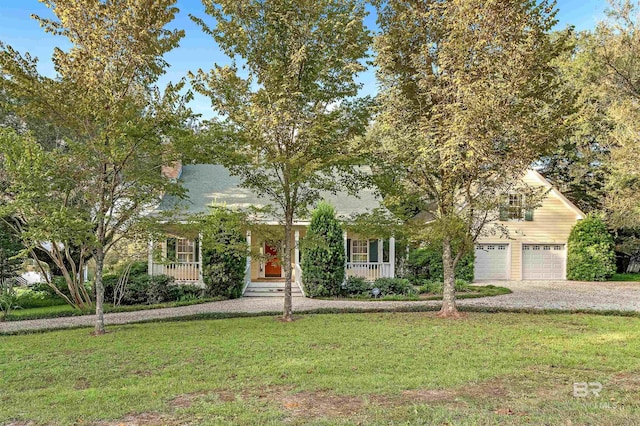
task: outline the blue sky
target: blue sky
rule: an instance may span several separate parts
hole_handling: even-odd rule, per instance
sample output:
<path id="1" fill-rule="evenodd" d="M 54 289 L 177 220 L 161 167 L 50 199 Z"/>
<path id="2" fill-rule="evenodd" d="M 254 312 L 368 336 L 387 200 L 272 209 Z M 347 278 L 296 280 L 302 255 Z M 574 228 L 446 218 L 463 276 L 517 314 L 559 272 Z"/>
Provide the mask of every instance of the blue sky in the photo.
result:
<path id="1" fill-rule="evenodd" d="M 66 48 L 65 39 L 44 33 L 36 21 L 29 17 L 34 13 L 45 17 L 51 16 L 51 12 L 36 0 L 0 0 L 0 41 L 13 47 L 23 53 L 27 52 L 40 59 L 40 70 L 44 75 L 54 76 L 54 71 L 50 58 L 54 47 Z M 181 42 L 181 46 L 165 56 L 171 66 L 165 76 L 161 79 L 160 84 L 164 85 L 169 81 L 177 81 L 186 75 L 188 71 L 195 71 L 200 68 L 208 71 L 214 63 L 223 64 L 229 63 L 229 59 L 220 52 L 210 37 L 206 35 L 189 19 L 188 15 L 204 16 L 204 8 L 199 0 L 178 0 L 177 5 L 181 11 L 171 27 L 184 29 L 187 35 Z M 593 28 L 598 21 L 604 17 L 604 11 L 607 6 L 606 0 L 558 0 L 559 15 L 559 27 L 574 25 L 578 31 Z M 193 110 L 205 119 L 214 116 L 209 100 L 197 95 L 190 105 Z M 363 86 L 362 94 L 376 94 L 375 74 L 371 70 L 359 76 Z M 373 13 L 368 16 L 366 23 L 371 30 L 375 29 L 375 17 Z"/>

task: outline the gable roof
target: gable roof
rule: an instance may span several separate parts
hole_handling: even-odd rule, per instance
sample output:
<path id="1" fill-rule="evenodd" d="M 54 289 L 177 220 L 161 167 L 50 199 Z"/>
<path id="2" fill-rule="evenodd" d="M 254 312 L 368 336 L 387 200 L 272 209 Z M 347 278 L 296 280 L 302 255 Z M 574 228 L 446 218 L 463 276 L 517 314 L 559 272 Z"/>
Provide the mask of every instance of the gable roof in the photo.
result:
<path id="1" fill-rule="evenodd" d="M 565 206 L 576 214 L 577 219 L 582 219 L 586 217 L 585 213 L 581 211 L 578 207 L 569 200 L 556 188 L 542 175 L 534 169 L 529 169 L 527 173 L 529 176 L 537 180 L 545 187 L 549 189 L 551 194 L 555 195 L 556 197 L 562 201 Z"/>
<path id="2" fill-rule="evenodd" d="M 266 198 L 257 196 L 254 192 L 240 185 L 241 181 L 239 177 L 231 175 L 228 169 L 221 165 L 203 164 L 183 165 L 181 176 L 179 180 L 187 192 L 186 198 L 182 200 L 173 196 L 164 196 L 156 211 L 171 211 L 177 207 L 181 209 L 181 213 L 187 215 L 202 213 L 207 213 L 211 206 L 224 206 L 233 210 L 247 209 L 252 206 L 257 207 L 263 207 L 272 203 Z M 337 215 L 343 218 L 368 212 L 381 206 L 381 201 L 369 188 L 359 192 L 357 197 L 344 192 L 333 194 L 326 192 L 321 193 L 321 198 L 335 207 Z M 269 222 L 276 218 L 265 218 L 260 220 Z M 302 223 L 306 221 L 299 220 L 295 223 Z"/>

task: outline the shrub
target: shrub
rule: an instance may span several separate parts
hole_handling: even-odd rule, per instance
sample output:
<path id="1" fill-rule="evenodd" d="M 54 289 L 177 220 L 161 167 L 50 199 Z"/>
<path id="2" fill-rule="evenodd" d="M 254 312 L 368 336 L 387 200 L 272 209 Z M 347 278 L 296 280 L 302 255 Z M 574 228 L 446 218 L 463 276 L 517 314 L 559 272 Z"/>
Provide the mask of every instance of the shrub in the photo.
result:
<path id="1" fill-rule="evenodd" d="M 443 290 L 443 282 L 432 280 L 423 280 L 418 290 L 420 294 L 428 293 L 431 294 L 442 294 Z"/>
<path id="2" fill-rule="evenodd" d="M 246 262 L 248 250 L 243 230 L 243 218 L 240 214 L 228 211 L 217 207 L 203 221 L 202 233 L 203 237 L 202 246 L 203 279 L 206 286 L 207 295 L 215 297 L 237 298 L 241 296 L 244 285 Z"/>
<path id="3" fill-rule="evenodd" d="M 417 294 L 415 289 L 408 279 L 400 278 L 380 278 L 374 281 L 373 287 L 380 289 L 380 296 L 396 295 L 400 295 L 407 296 Z"/>
<path id="4" fill-rule="evenodd" d="M 17 299 L 17 304 L 23 309 L 45 307 L 62 305 L 66 304 L 66 301 L 60 297 L 56 295 L 52 296 L 47 292 L 28 290 L 19 295 Z"/>
<path id="5" fill-rule="evenodd" d="M 421 294 L 427 293 L 430 294 L 442 294 L 443 290 L 443 282 L 434 280 L 426 280 L 422 281 L 418 291 Z M 468 281 L 461 279 L 456 279 L 455 284 L 455 292 L 466 292 L 470 291 L 470 284 Z"/>
<path id="6" fill-rule="evenodd" d="M 603 281 L 614 274 L 616 269 L 614 243 L 613 238 L 608 231 L 604 222 L 599 216 L 589 215 L 574 226 L 570 234 L 568 242 L 567 278 L 571 280 L 592 281 Z"/>
<path id="7" fill-rule="evenodd" d="M 146 295 L 145 304 L 155 304 L 178 300 L 178 289 L 180 286 L 174 284 L 174 278 L 166 275 L 158 275 L 156 276 L 149 277 L 148 284 L 146 291 Z"/>
<path id="8" fill-rule="evenodd" d="M 407 267 L 410 279 L 414 281 L 425 280 L 444 281 L 444 276 L 442 260 L 442 249 L 437 247 L 429 246 L 410 251 Z M 474 279 L 474 254 L 472 251 L 462 257 L 456 266 L 455 272 L 456 277 L 470 282 Z"/>
<path id="9" fill-rule="evenodd" d="M 191 284 L 185 284 L 181 285 L 174 286 L 174 300 L 181 301 L 194 300 L 199 299 L 204 297 L 205 290 L 199 286 Z"/>
<path id="10" fill-rule="evenodd" d="M 148 276 L 145 272 L 144 274 L 130 275 L 125 286 L 124 293 L 120 302 L 123 305 L 132 305 L 155 304 L 178 300 L 181 286 L 174 283 L 174 278 L 166 275 Z M 108 282 L 110 287 L 105 286 L 105 299 L 108 303 L 113 301 L 113 287 L 119 278 L 110 274 Z M 110 298 L 106 297 L 108 293 Z M 109 293 L 106 292 L 108 287 Z"/>
<path id="11" fill-rule="evenodd" d="M 458 292 L 466 292 L 470 290 L 470 282 L 466 280 L 462 279 L 456 279 L 455 282 L 455 291 Z"/>
<path id="12" fill-rule="evenodd" d="M 12 310 L 20 307 L 17 302 L 18 302 L 18 298 L 17 294 L 15 290 L 12 286 L 7 286 L 0 284 L 0 321 L 4 321 L 9 314 Z"/>
<path id="13" fill-rule="evenodd" d="M 45 282 L 35 283 L 29 286 L 32 291 L 45 293 L 48 297 L 60 297 L 50 285 Z M 72 298 L 67 284 L 64 278 L 59 276 L 54 276 L 52 279 L 52 283 L 67 297 Z"/>
<path id="14" fill-rule="evenodd" d="M 315 297 L 338 296 L 341 292 L 342 284 L 345 278 L 345 266 L 346 256 L 344 248 L 343 231 L 339 222 L 336 218 L 335 209 L 329 204 L 322 202 L 317 207 L 312 214 L 311 222 L 306 234 L 302 252 L 302 276 L 305 293 L 308 297 Z"/>
<path id="15" fill-rule="evenodd" d="M 370 294 L 372 288 L 371 283 L 367 282 L 364 278 L 355 276 L 349 276 L 345 281 L 343 285 L 342 284 L 341 294 L 345 296 L 360 295 Z"/>

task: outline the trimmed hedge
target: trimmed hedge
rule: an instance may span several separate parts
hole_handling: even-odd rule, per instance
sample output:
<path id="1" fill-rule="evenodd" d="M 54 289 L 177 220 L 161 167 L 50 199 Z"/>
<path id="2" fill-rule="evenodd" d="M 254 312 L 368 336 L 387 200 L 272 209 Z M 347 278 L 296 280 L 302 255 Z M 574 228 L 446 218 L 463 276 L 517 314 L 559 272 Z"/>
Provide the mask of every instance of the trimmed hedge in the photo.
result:
<path id="1" fill-rule="evenodd" d="M 341 296 L 351 297 L 364 296 L 373 297 L 372 291 L 375 287 L 380 290 L 378 297 L 393 296 L 410 296 L 418 294 L 416 290 L 409 280 L 401 278 L 380 278 L 372 282 L 367 282 L 364 278 L 352 276 L 348 278 L 342 286 L 341 291 Z"/>
<path id="2" fill-rule="evenodd" d="M 574 226 L 570 234 L 568 242 L 567 275 L 567 279 L 583 281 L 605 281 L 616 272 L 615 246 L 613 238 L 602 219 L 595 215 L 589 215 Z"/>
<path id="3" fill-rule="evenodd" d="M 413 249 L 409 254 L 409 258 L 407 266 L 409 277 L 412 281 L 417 281 L 428 280 L 442 282 L 444 281 L 444 276 L 442 258 L 442 248 L 430 246 L 421 248 Z M 475 253 L 471 251 L 460 259 L 455 269 L 455 275 L 456 279 L 461 279 L 470 282 L 474 280 L 474 267 Z"/>
<path id="4" fill-rule="evenodd" d="M 309 297 L 335 297 L 340 295 L 342 283 L 345 279 L 345 267 L 346 257 L 344 247 L 343 231 L 340 223 L 336 218 L 335 209 L 329 204 L 321 202 L 313 212 L 310 224 L 306 234 L 302 252 L 302 275 L 305 294 Z"/>

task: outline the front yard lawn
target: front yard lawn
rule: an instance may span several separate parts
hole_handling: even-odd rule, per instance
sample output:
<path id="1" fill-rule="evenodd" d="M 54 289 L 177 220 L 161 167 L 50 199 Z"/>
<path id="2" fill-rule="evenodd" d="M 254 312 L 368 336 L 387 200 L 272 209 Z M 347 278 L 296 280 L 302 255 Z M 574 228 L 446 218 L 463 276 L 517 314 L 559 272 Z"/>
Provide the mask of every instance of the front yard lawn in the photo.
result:
<path id="1" fill-rule="evenodd" d="M 431 313 L 378 313 L 372 314 L 307 315 L 289 325 L 268 317 L 138 324 L 112 327 L 107 335 L 93 338 L 86 329 L 0 337 L 0 423 L 71 424 L 162 424 L 243 425 L 266 424 L 640 424 L 640 374 L 640 318 L 571 314 L 470 313 L 462 320 L 439 320 Z M 574 383 L 593 383 L 589 389 L 597 389 L 596 381 L 603 387 L 599 395 L 574 396 Z"/>

